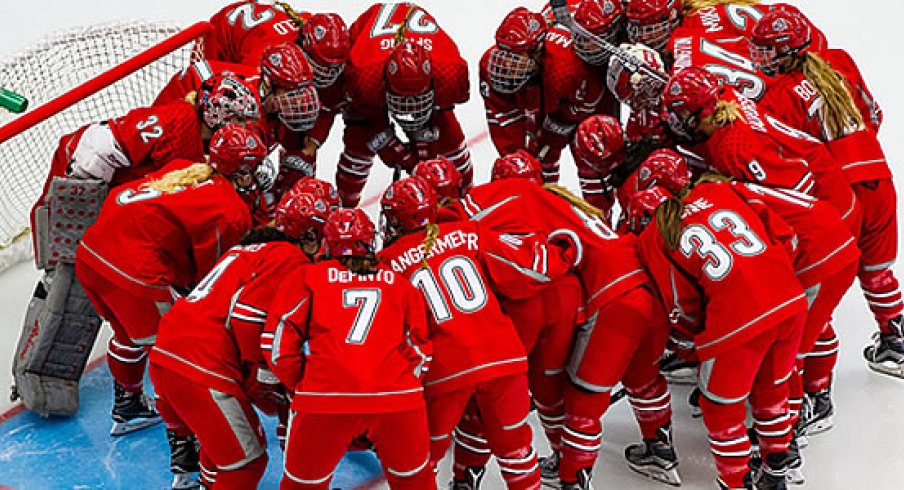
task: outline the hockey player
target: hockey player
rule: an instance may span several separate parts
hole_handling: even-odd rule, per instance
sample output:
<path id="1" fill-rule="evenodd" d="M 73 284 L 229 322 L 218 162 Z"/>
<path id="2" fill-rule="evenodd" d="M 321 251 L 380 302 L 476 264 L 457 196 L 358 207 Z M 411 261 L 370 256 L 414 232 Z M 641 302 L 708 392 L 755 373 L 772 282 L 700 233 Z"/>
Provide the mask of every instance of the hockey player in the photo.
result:
<path id="1" fill-rule="evenodd" d="M 862 256 L 858 275 L 862 289 L 879 327 L 874 345 L 867 347 L 864 352 L 868 365 L 878 372 L 904 378 L 904 331 L 902 327 L 902 313 L 904 309 L 899 284 L 891 267 L 896 258 L 898 241 L 896 195 L 891 172 L 874 130 L 864 122 L 875 117 L 865 118 L 851 93 L 855 86 L 866 86 L 860 79 L 850 81 L 833 68 L 833 64 L 814 51 L 810 25 L 805 18 L 792 12 L 777 10 L 765 15 L 753 30 L 751 55 L 762 72 L 772 77 L 762 105 L 790 125 L 825 143 L 831 153 L 838 161 L 853 189 L 863 211 L 863 219 L 858 241 Z M 843 62 L 850 59 L 836 55 Z"/>
<path id="2" fill-rule="evenodd" d="M 375 4 L 364 12 L 353 24 L 350 31 L 354 41 L 346 73 L 348 103 L 343 114 L 345 119 L 344 150 L 339 159 L 335 181 L 344 206 L 357 206 L 375 155 L 398 173 L 412 171 L 417 162 L 442 156 L 453 162 L 462 175 L 462 188 L 467 189 L 471 184 L 473 171 L 470 156 L 461 127 L 453 111 L 455 105 L 466 102 L 469 97 L 468 68 L 455 43 L 430 14 L 412 3 Z M 396 134 L 395 124 L 402 129 L 406 142 Z"/>
<path id="3" fill-rule="evenodd" d="M 614 175 L 614 171 L 625 163 L 626 155 L 626 142 L 620 123 L 614 117 L 595 115 L 583 121 L 578 127 L 571 149 L 575 159 L 582 196 L 587 202 L 603 211 L 607 216 L 607 222 L 611 222 L 612 209 L 616 199 L 616 189 L 622 184 L 620 176 Z"/>
<path id="4" fill-rule="evenodd" d="M 628 208 L 634 228 L 656 222 L 641 232 L 639 240 L 640 253 L 670 314 L 670 319 L 681 348 L 690 351 L 701 363 L 700 387 L 702 394 L 700 404 L 719 476 L 719 488 L 783 489 L 790 458 L 788 449 L 791 438 L 791 420 L 788 413 L 788 377 L 792 371 L 806 311 L 806 300 L 789 261 L 793 232 L 775 218 L 764 223 L 727 185 L 709 183 L 683 189 L 677 198 L 658 186 L 642 191 L 633 198 Z M 746 412 L 745 401 L 750 403 L 764 464 L 756 475 L 749 474 L 750 443 L 744 424 Z M 738 303 L 736 291 L 744 291 L 745 301 Z"/>
<path id="5" fill-rule="evenodd" d="M 444 157 L 434 159 L 421 161 L 414 168 L 412 175 L 420 177 L 427 181 L 435 191 L 440 207 L 449 202 L 457 200 L 461 197 L 461 184 L 462 176 L 453 163 Z"/>
<path id="6" fill-rule="evenodd" d="M 141 392 L 148 348 L 154 344 L 160 317 L 180 295 L 185 293 L 202 279 L 226 249 L 237 242 L 251 228 L 251 209 L 240 193 L 254 184 L 253 171 L 265 156 L 265 147 L 257 135 L 241 125 L 226 125 L 215 133 L 210 145 L 210 164 L 176 160 L 146 177 L 114 189 L 104 205 L 96 223 L 85 232 L 76 255 L 76 275 L 97 312 L 110 322 L 114 333 L 108 348 L 108 361 L 114 380 L 113 435 L 121 435 L 160 421 L 160 417 Z"/>
<path id="7" fill-rule="evenodd" d="M 437 223 L 437 203 L 435 194 L 427 182 L 417 176 L 395 182 L 386 190 L 381 201 L 385 234 L 390 244 L 380 254 L 382 260 L 421 290 L 432 314 L 430 321 L 435 357 L 425 383 L 431 438 L 431 459 L 435 464 L 441 460 L 450 444 L 450 436 L 472 396 L 481 415 L 489 446 L 495 454 L 507 487 L 513 489 L 538 489 L 540 476 L 528 421 L 529 401 L 525 352 L 511 320 L 502 313 L 494 293 L 515 300 L 533 297 L 549 283 L 566 272 L 570 263 L 566 255 L 575 251 L 548 245 L 544 237 L 529 234 L 517 236 L 485 231 L 473 222 Z"/>
<path id="8" fill-rule="evenodd" d="M 302 194 L 282 201 L 277 208 L 274 224 L 252 230 L 234 247 L 230 248 L 187 297 L 179 299 L 161 319 L 155 346 L 149 355 L 150 373 L 158 399 L 158 409 L 166 422 L 171 454 L 171 470 L 174 474 L 173 488 L 187 488 L 194 482 L 193 473 L 199 471 L 206 488 L 252 488 L 257 486 L 267 465 L 266 442 L 255 407 L 269 414 L 286 410 L 288 402 L 279 383 L 267 365 L 264 356 L 270 353 L 272 338 L 261 334 L 281 280 L 297 272 L 319 248 L 323 227 L 330 210 L 327 201 L 311 195 Z M 200 467 L 194 439 L 200 444 L 203 463 Z"/>
<path id="9" fill-rule="evenodd" d="M 548 27 L 542 15 L 520 7 L 509 13 L 496 31 L 496 44 L 486 51 L 480 63 L 481 94 L 484 100 L 491 139 L 500 155 L 507 155 L 519 149 L 526 150 L 543 162 L 545 181 L 558 182 L 560 152 L 571 141 L 577 124 L 590 115 L 598 113 L 613 114 L 616 109 L 615 102 L 605 91 L 601 71 L 608 61 L 608 56 L 592 41 L 559 26 Z M 618 42 L 622 34 L 624 17 L 620 3 L 615 0 L 591 0 L 580 3 L 574 15 L 575 21 L 592 32 L 612 42 Z"/>
<path id="10" fill-rule="evenodd" d="M 303 49 L 314 71 L 313 80 L 321 102 L 321 111 L 316 124 L 305 136 L 303 147 L 309 161 L 316 160 L 316 151 L 325 142 L 337 114 L 345 103 L 343 73 L 351 45 L 348 28 L 340 16 L 333 13 L 297 13 L 286 3 L 243 0 L 224 7 L 209 20 L 214 27 L 213 31 L 202 39 L 200 46 L 201 55 L 207 60 L 215 60 L 256 66 L 266 48 L 283 43 L 295 43 Z"/>
<path id="11" fill-rule="evenodd" d="M 612 389 L 620 381 L 624 382 L 645 442 L 627 447 L 626 457 L 631 468 L 645 475 L 677 483 L 677 457 L 672 446 L 670 425 L 671 405 L 665 380 L 659 375 L 656 363 L 664 348 L 668 332 L 665 314 L 649 289 L 650 281 L 638 258 L 633 237 L 620 237 L 602 220 L 602 212 L 563 190 L 548 191 L 526 179 L 507 179 L 476 187 L 460 201 L 443 209 L 444 217 L 456 213 L 463 219 L 471 219 L 497 232 L 539 232 L 557 239 L 568 239 L 579 251 L 574 268 L 584 288 L 584 314 L 589 320 L 577 330 L 575 347 L 566 371 L 572 384 L 566 388 L 564 428 L 560 451 L 543 462 L 543 482 L 570 489 L 589 488 L 592 468 L 602 441 L 601 417 L 608 408 Z M 532 175 L 528 165 L 517 174 Z M 591 361 L 600 358 L 613 359 L 604 364 Z M 515 168 L 498 173 L 515 174 Z"/>
<path id="12" fill-rule="evenodd" d="M 284 473 L 280 488 L 328 488 L 334 470 L 352 439 L 366 433 L 378 452 L 391 488 L 425 489 L 436 488 L 430 454 L 430 441 L 421 378 L 428 370 L 431 352 L 425 307 L 419 293 L 400 274 L 378 265 L 374 253 L 376 232 L 373 224 L 361 209 L 332 211 L 324 228 L 328 258 L 283 281 L 272 309 L 280 314 L 269 316 L 265 330 L 272 333 L 272 352 L 268 361 L 281 381 L 294 391 L 292 405 L 293 415 L 286 448 Z"/>

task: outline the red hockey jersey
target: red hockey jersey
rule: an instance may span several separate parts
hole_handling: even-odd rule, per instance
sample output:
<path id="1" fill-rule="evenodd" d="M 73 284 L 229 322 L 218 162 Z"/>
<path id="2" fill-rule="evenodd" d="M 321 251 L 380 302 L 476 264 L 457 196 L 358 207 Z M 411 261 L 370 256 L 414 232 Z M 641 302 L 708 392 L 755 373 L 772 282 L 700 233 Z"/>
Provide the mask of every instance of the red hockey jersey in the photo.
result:
<path id="1" fill-rule="evenodd" d="M 161 320 L 155 346 L 149 356 L 149 362 L 166 368 L 198 383 L 237 397 L 245 397 L 242 387 L 255 372 L 257 367 L 266 367 L 264 355 L 268 354 L 272 339 L 265 346 L 261 344 L 263 327 L 282 279 L 296 273 L 308 260 L 298 247 L 287 242 L 271 242 L 231 248 L 187 297 L 179 299 Z"/>
<path id="2" fill-rule="evenodd" d="M 698 359 L 705 360 L 729 351 L 734 347 L 796 314 L 805 314 L 807 305 L 803 291 L 797 280 L 786 252 L 770 233 L 754 211 L 726 184 L 701 184 L 693 188 L 689 196 L 684 199 L 683 225 L 678 247 L 675 251 L 668 248 L 654 220 L 641 234 L 639 240 L 640 253 L 656 284 L 671 321 L 683 336 L 694 340 Z"/>
<path id="3" fill-rule="evenodd" d="M 690 66 L 701 66 L 720 78 L 725 85 L 733 87 L 743 95 L 754 100 L 759 100 L 764 94 L 766 87 L 765 77 L 759 73 L 750 58 L 748 38 L 744 37 L 721 38 L 705 30 L 681 26 L 674 31 L 670 39 L 670 44 L 673 61 L 672 69 L 673 73 Z"/>
<path id="4" fill-rule="evenodd" d="M 811 83 L 807 80 L 802 71 L 796 71 L 770 79 L 767 92 L 760 103 L 762 107 L 790 126 L 803 132 L 824 143 L 831 154 L 837 161 L 849 181 L 853 183 L 881 179 L 890 179 L 892 175 L 874 129 L 868 126 L 861 126 L 852 120 L 846 127 L 844 136 L 833 138 L 830 134 L 824 118 L 824 100 Z M 860 99 L 863 106 L 864 93 L 856 94 L 854 87 L 863 87 L 862 80 L 854 83 L 848 82 L 848 87 L 855 101 Z M 879 117 L 871 114 L 872 119 Z"/>
<path id="5" fill-rule="evenodd" d="M 682 19 L 682 27 L 695 30 L 702 31 L 708 38 L 717 42 L 730 42 L 739 37 L 749 39 L 756 24 L 765 14 L 772 10 L 777 9 L 796 12 L 802 14 L 796 6 L 786 3 L 763 4 L 753 5 L 737 5 L 731 3 L 704 7 L 687 11 Z M 826 47 L 825 35 L 810 22 L 811 28 L 812 43 L 820 51 Z"/>
<path id="6" fill-rule="evenodd" d="M 824 281 L 832 275 L 858 259 L 860 254 L 854 237 L 841 219 L 839 213 L 829 204 L 809 196 L 780 189 L 773 189 L 750 183 L 732 182 L 731 186 L 755 211 L 763 205 L 782 218 L 794 231 L 798 239 L 796 252 L 793 264 L 799 281 L 805 289 Z"/>
<path id="7" fill-rule="evenodd" d="M 421 291 L 431 313 L 429 320 L 434 351 L 434 360 L 425 382 L 426 388 L 436 393 L 451 391 L 490 379 L 526 372 L 526 359 L 523 347 L 510 319 L 502 313 L 496 294 L 512 299 L 522 299 L 534 296 L 567 270 L 568 266 L 558 247 L 548 246 L 546 240 L 536 235 L 515 236 L 484 231 L 471 221 L 439 224 L 439 234 L 428 252 L 424 244 L 425 232 L 419 232 L 403 236 L 379 253 L 385 265 L 406 278 Z"/>
<path id="8" fill-rule="evenodd" d="M 198 283 L 213 266 L 221 254 L 237 242 L 251 228 L 251 215 L 248 207 L 236 192 L 231 181 L 216 175 L 200 184 L 165 194 L 146 186 L 148 181 L 159 178 L 170 171 L 182 169 L 194 163 L 186 160 L 176 160 L 158 171 L 136 181 L 111 190 L 95 223 L 84 234 L 77 252 L 79 260 L 105 275 L 111 281 L 139 296 L 169 301 L 173 299 L 172 288 L 187 289 Z"/>
<path id="9" fill-rule="evenodd" d="M 281 284 L 264 331 L 272 334 L 272 352 L 268 360 L 274 372 L 287 387 L 294 390 L 292 409 L 301 413 L 382 413 L 416 409 L 425 406 L 420 376 L 427 368 L 431 351 L 425 309 L 421 296 L 402 275 L 383 268 L 371 275 L 356 275 L 334 259 L 304 267 L 301 273 L 286 278 Z"/>
<path id="10" fill-rule="evenodd" d="M 853 97 L 866 125 L 877 133 L 883 120 L 883 111 L 869 89 L 858 67 L 849 53 L 842 49 L 832 48 L 820 53 L 830 64 L 846 78 Z"/>
<path id="11" fill-rule="evenodd" d="M 281 8 L 270 3 L 244 0 L 226 6 L 211 17 L 210 22 L 214 29 L 202 39 L 202 52 L 205 59 L 238 63 L 256 67 L 260 65 L 263 51 L 269 46 L 286 42 L 293 43 L 298 39 L 299 27 Z M 307 18 L 309 14 L 301 14 L 302 18 Z"/>
<path id="12" fill-rule="evenodd" d="M 547 236 L 568 239 L 574 243 L 578 250 L 575 262 L 575 272 L 580 278 L 585 291 L 585 310 L 589 313 L 599 309 L 631 289 L 650 282 L 637 254 L 634 235 L 619 236 L 600 218 L 588 215 L 565 200 L 524 179 L 505 179 L 475 187 L 461 200 L 443 208 L 441 216 L 445 219 L 469 219 L 477 222 L 483 227 L 499 232 L 540 232 Z"/>

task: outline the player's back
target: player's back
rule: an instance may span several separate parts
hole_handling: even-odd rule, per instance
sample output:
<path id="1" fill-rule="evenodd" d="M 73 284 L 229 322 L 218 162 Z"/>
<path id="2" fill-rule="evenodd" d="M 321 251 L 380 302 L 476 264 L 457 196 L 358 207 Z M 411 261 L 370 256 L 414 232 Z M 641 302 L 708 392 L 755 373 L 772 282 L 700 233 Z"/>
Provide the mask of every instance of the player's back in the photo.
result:
<path id="1" fill-rule="evenodd" d="M 426 326 L 424 306 L 419 294 L 401 274 L 382 268 L 371 274 L 356 274 L 336 260 L 329 260 L 306 267 L 300 277 L 308 301 L 306 325 L 301 326 L 311 351 L 305 357 L 304 375 L 293 399 L 293 408 L 309 413 L 367 413 L 408 410 L 423 406 L 422 387 L 416 371 L 422 361 L 413 346 L 424 341 Z"/>
<path id="2" fill-rule="evenodd" d="M 274 5 L 261 2 L 243 0 L 226 6 L 211 17 L 210 22 L 214 29 L 202 39 L 202 48 L 205 59 L 226 61 L 254 66 L 258 66 L 263 52 L 268 46 L 286 42 L 293 43 L 297 40 L 299 28 L 286 12 Z"/>

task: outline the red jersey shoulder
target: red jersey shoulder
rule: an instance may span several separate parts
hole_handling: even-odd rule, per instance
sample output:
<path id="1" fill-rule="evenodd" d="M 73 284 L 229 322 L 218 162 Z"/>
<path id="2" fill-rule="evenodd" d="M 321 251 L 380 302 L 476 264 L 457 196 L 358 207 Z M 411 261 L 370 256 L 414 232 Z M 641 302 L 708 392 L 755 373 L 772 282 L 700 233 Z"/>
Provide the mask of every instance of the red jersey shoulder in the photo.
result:
<path id="1" fill-rule="evenodd" d="M 723 4 L 695 9 L 685 14 L 682 20 L 682 27 L 699 30 L 710 36 L 721 38 L 742 37 L 749 38 L 754 27 L 761 17 L 772 8 L 767 5 L 745 5 Z"/>
<path id="2" fill-rule="evenodd" d="M 204 38 L 203 49 L 205 58 L 222 60 L 258 66 L 263 49 L 271 45 L 286 42 L 294 42 L 298 36 L 299 27 L 285 12 L 276 6 L 250 1 L 240 1 L 227 6 L 210 18 L 214 30 Z"/>
<path id="3" fill-rule="evenodd" d="M 545 43 L 545 50 L 542 79 L 544 96 L 544 112 L 549 113 L 555 112 L 563 102 L 586 104 L 597 102 L 605 92 L 602 82 L 602 77 L 592 71 L 589 66 L 579 59 L 572 48 L 573 41 L 569 32 L 559 27 L 555 27 L 549 31 Z"/>
<path id="4" fill-rule="evenodd" d="M 401 30 L 406 38 L 422 45 L 430 54 L 434 79 L 437 105 L 442 107 L 464 102 L 468 99 L 468 67 L 454 42 L 437 23 L 434 17 L 423 9 L 411 3 L 394 4 L 375 4 L 365 11 L 353 24 L 353 42 L 347 67 L 348 94 L 353 103 L 375 106 L 384 106 L 384 66 L 389 54 L 397 43 L 396 38 Z"/>

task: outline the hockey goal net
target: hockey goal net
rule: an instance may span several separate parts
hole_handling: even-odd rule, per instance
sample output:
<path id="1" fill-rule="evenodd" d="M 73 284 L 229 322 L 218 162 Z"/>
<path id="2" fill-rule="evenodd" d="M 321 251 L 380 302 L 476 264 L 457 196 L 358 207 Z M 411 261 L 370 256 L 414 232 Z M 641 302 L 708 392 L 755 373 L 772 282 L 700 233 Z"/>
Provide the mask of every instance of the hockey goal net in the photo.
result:
<path id="1" fill-rule="evenodd" d="M 193 42 L 211 28 L 205 21 L 185 29 L 174 24 L 136 21 L 104 24 L 71 30 L 47 38 L 0 63 L 0 85 L 28 98 L 30 110 L 18 117 L 0 108 L 0 271 L 32 255 L 29 213 L 41 190 L 60 137 L 90 122 L 108 119 L 125 113 L 134 108 L 149 105 L 170 78 L 190 63 Z"/>

